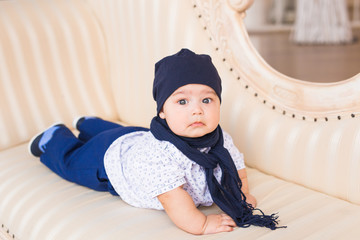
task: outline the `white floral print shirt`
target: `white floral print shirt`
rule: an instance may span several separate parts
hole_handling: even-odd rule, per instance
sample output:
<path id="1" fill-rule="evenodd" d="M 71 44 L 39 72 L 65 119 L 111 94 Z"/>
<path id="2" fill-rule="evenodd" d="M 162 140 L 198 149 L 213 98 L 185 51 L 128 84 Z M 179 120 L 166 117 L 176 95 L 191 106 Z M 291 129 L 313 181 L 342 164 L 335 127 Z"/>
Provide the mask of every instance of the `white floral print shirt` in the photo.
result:
<path id="1" fill-rule="evenodd" d="M 124 201 L 133 206 L 137 207 L 164 210 L 157 196 L 183 185 L 183 189 L 187 191 L 192 198 L 196 206 L 208 206 L 212 205 L 213 201 L 207 186 L 204 168 L 188 158 L 172 144 L 166 141 L 160 141 L 155 138 L 150 131 L 138 131 L 121 136 L 111 144 L 104 157 L 105 170 L 112 185 L 116 191 Z M 223 131 L 224 141 L 224 146 L 229 152 L 238 170 L 245 168 L 243 156 L 234 145 L 231 136 Z M 219 166 L 214 171 L 215 176 L 220 182 L 221 176 L 221 170 Z M 210 149 L 201 149 L 201 151 L 207 151 Z"/>

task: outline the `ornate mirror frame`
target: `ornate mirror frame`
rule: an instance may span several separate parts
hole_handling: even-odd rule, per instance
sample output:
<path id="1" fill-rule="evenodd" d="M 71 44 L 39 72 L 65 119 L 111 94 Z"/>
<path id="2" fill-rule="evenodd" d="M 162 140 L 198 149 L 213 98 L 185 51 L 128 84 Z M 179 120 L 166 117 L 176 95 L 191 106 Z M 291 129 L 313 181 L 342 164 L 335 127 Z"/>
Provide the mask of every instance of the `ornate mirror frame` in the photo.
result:
<path id="1" fill-rule="evenodd" d="M 231 71 L 248 91 L 275 110 L 279 111 L 283 114 L 293 118 L 298 118 L 303 120 L 318 121 L 340 120 L 346 118 L 353 118 L 360 115 L 360 73 L 346 80 L 333 83 L 312 83 L 289 77 L 279 72 L 270 66 L 259 54 L 251 42 L 243 20 L 246 15 L 245 11 L 251 6 L 254 0 L 221 0 L 217 1 L 209 0 L 193 0 L 193 6 L 195 11 L 204 28 L 207 32 L 217 52 L 221 55 L 223 60 Z"/>

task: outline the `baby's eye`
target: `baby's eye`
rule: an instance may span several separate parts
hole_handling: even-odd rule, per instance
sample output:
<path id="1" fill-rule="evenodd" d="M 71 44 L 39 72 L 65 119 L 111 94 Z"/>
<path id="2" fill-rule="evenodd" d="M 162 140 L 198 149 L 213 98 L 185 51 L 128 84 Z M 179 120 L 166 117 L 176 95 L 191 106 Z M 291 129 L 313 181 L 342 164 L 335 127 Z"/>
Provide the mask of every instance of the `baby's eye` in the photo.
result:
<path id="1" fill-rule="evenodd" d="M 189 102 L 185 99 L 182 99 L 177 102 L 181 105 L 184 105 Z"/>
<path id="2" fill-rule="evenodd" d="M 209 98 L 206 98 L 202 100 L 203 103 L 208 104 L 213 100 Z"/>

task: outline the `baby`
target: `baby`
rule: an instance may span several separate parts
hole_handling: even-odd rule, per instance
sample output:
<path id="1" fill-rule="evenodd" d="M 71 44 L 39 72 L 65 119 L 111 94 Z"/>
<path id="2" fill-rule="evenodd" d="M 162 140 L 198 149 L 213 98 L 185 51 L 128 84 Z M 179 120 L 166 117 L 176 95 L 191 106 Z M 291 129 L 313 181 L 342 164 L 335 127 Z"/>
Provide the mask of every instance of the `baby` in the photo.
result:
<path id="1" fill-rule="evenodd" d="M 63 124 L 54 125 L 32 139 L 29 145 L 30 152 L 49 168 L 63 178 L 98 191 L 108 191 L 114 195 L 118 195 L 127 203 L 136 207 L 164 210 L 176 226 L 191 234 L 207 234 L 234 230 L 235 226 L 246 227 L 252 225 L 263 226 L 273 229 L 277 228 L 277 216 L 264 214 L 260 211 L 259 215 L 252 214 L 257 200 L 249 193 L 247 177 L 243 156 L 234 145 L 229 134 L 223 131 L 219 125 L 221 97 L 221 80 L 216 69 L 208 55 L 199 55 L 187 49 L 183 49 L 177 53 L 164 58 L 155 64 L 155 77 L 153 87 L 153 96 L 157 104 L 157 115 L 151 120 L 150 129 L 138 127 L 126 127 L 95 117 L 82 117 L 74 121 L 74 127 L 80 131 L 78 138 Z M 196 207 L 201 206 L 211 206 L 215 202 L 225 213 L 206 216 Z"/>

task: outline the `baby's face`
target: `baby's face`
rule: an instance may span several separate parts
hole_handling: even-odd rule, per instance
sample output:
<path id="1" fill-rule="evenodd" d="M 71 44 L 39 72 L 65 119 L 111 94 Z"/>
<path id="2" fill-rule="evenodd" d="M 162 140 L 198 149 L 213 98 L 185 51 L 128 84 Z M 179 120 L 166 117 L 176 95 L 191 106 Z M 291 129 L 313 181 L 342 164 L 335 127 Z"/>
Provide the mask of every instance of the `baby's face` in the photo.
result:
<path id="1" fill-rule="evenodd" d="M 170 129 L 177 135 L 185 137 L 201 137 L 215 130 L 219 123 L 220 117 L 220 102 L 219 98 L 213 89 L 205 85 L 199 84 L 188 84 L 177 89 L 165 102 L 162 110 L 159 114 L 160 118 L 165 119 Z"/>

